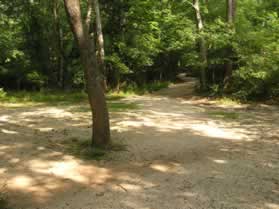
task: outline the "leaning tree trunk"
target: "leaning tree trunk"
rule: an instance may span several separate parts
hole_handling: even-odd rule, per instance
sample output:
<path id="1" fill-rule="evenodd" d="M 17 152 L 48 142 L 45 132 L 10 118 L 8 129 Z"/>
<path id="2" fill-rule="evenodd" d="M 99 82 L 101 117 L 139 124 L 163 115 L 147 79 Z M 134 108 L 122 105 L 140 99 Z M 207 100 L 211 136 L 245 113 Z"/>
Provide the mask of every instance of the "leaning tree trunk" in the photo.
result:
<path id="1" fill-rule="evenodd" d="M 106 72 L 105 67 L 105 56 L 104 41 L 102 29 L 102 24 L 100 11 L 99 0 L 94 0 L 94 4 L 96 19 L 96 26 L 97 44 L 97 52 L 98 50 L 97 59 L 98 63 L 101 74 L 103 77 L 103 86 L 105 90 L 107 88 L 106 79 L 106 75 L 105 77 Z"/>
<path id="2" fill-rule="evenodd" d="M 104 93 L 101 83 L 102 79 L 98 70 L 97 60 L 95 53 L 90 52 L 95 51 L 95 47 L 94 42 L 90 41 L 89 32 L 90 15 L 87 15 L 87 18 L 85 24 L 83 24 L 79 0 L 64 0 L 66 10 L 71 27 L 74 35 L 77 42 L 80 53 L 82 66 L 83 65 L 89 101 L 92 113 L 93 130 L 92 131 L 92 145 L 95 145 L 104 147 L 110 144 L 110 132 L 109 115 Z M 88 2 L 88 14 L 91 13 L 92 5 L 90 0 Z"/>
<path id="3" fill-rule="evenodd" d="M 202 90 L 206 90 L 207 86 L 207 72 L 206 74 L 207 66 L 207 62 L 208 64 L 207 57 L 207 51 L 206 42 L 203 36 L 203 32 L 204 28 L 203 22 L 200 10 L 200 7 L 199 0 L 193 0 L 193 5 L 195 10 L 196 16 L 197 29 L 199 34 L 198 44 L 199 46 L 199 52 L 201 63 L 201 75 L 200 73 L 201 88 Z"/>
<path id="4" fill-rule="evenodd" d="M 227 48 L 227 60 L 225 64 L 225 74 L 223 84 L 224 82 L 224 89 L 227 89 L 232 77 L 233 66 L 233 62 L 231 57 L 233 53 L 232 45 Z M 236 13 L 236 0 L 227 0 L 227 21 L 229 25 L 230 29 L 230 30 L 234 30 L 234 24 Z"/>

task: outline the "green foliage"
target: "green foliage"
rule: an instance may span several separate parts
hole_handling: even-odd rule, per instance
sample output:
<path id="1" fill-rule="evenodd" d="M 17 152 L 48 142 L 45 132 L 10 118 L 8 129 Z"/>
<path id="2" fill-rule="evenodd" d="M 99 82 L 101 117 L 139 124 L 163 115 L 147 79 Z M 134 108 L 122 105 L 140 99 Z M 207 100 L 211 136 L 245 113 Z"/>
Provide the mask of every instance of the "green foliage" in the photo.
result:
<path id="1" fill-rule="evenodd" d="M 87 98 L 86 94 L 82 92 L 72 92 L 64 93 L 66 92 L 48 91 L 34 92 L 22 91 L 19 91 L 15 92 L 10 92 L 6 93 L 4 97 L 0 97 L 0 101 L 4 102 L 13 103 L 41 103 L 54 104 L 56 105 L 61 104 L 70 104 L 75 103 L 86 102 Z"/>
<path id="2" fill-rule="evenodd" d="M 130 84 L 127 85 L 122 87 L 122 91 L 125 93 L 132 93 L 141 95 L 147 93 L 151 93 L 157 91 L 161 89 L 167 88 L 170 84 L 170 82 L 152 82 L 154 83 L 149 83 L 141 85 L 140 86 L 134 83 Z"/>
<path id="3" fill-rule="evenodd" d="M 226 97 L 220 97 L 222 98 L 218 98 L 217 101 L 219 104 L 224 105 L 238 105 L 242 103 L 240 101 L 235 99 L 236 98 Z"/>
<path id="4" fill-rule="evenodd" d="M 100 1 L 105 41 L 105 51 L 106 73 L 109 89 L 115 89 L 119 91 L 143 93 L 152 92 L 167 86 L 161 83 L 174 81 L 178 73 L 190 70 L 194 76 L 200 75 L 200 68 L 205 64 L 200 61 L 199 49 L 197 45 L 197 40 L 204 39 L 207 47 L 207 75 L 208 85 L 212 95 L 221 95 L 225 93 L 244 100 L 258 98 L 270 99 L 279 96 L 279 40 L 279 5 L 277 0 L 264 1 L 246 0 L 237 2 L 237 12 L 234 26 L 228 24 L 226 18 L 226 3 L 215 0 L 209 1 L 200 1 L 201 13 L 205 29 L 201 32 L 197 32 L 195 13 L 190 1 L 180 0 L 175 1 L 167 0 L 160 1 L 144 0 L 115 1 L 108 0 Z M 58 88 L 69 89 L 84 89 L 84 74 L 79 59 L 79 53 L 68 24 L 62 1 L 58 1 L 56 10 L 58 18 L 54 19 L 54 1 L 42 1 L 36 0 L 23 2 L 18 0 L 11 1 L 3 0 L 0 4 L 0 86 L 6 89 L 35 90 Z M 225 65 L 230 59 L 233 63 L 233 76 L 229 88 L 224 91 L 224 85 Z M 83 13 L 86 9 L 86 1 L 81 1 Z M 61 55 L 63 58 L 62 63 L 63 75 L 61 75 Z M 89 31 L 94 31 L 94 23 Z M 60 83 L 62 77 L 63 83 Z"/>
<path id="5" fill-rule="evenodd" d="M 249 17 L 255 25 L 249 31 L 245 31 L 245 33 L 239 33 L 236 48 L 239 59 L 240 67 L 234 74 L 234 95 L 237 97 L 249 99 L 262 97 L 260 98 L 278 97 L 279 79 L 279 59 L 278 61 L 279 53 L 279 23 L 278 14 L 274 12 L 264 12 L 259 14 L 254 14 Z"/>
<path id="6" fill-rule="evenodd" d="M 4 88 L 0 88 L 0 99 L 4 99 L 5 98 L 7 94 L 3 89 Z"/>
<path id="7" fill-rule="evenodd" d="M 221 86 L 218 84 L 214 84 L 210 86 L 210 91 L 211 95 L 209 96 L 220 96 L 222 94 L 222 90 L 223 90 Z"/>
<path id="8" fill-rule="evenodd" d="M 121 74 L 125 74 L 131 72 L 128 66 L 123 63 L 120 58 L 116 53 L 115 53 L 111 55 L 106 57 L 106 61 L 107 65 L 111 65 L 115 70 Z"/>

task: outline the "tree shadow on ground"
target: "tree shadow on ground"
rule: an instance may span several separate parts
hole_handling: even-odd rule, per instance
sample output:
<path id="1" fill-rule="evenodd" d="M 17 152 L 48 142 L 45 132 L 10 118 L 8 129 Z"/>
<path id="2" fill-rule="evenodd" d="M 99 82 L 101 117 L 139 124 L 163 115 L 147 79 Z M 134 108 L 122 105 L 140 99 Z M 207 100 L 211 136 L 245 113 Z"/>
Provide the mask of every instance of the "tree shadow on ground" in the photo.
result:
<path id="1" fill-rule="evenodd" d="M 180 100 L 170 100 L 166 98 L 142 97 L 132 99 L 142 108 L 113 112 L 111 120 L 114 140 L 118 140 L 127 145 L 127 151 L 112 153 L 108 159 L 98 160 L 86 160 L 78 156 L 72 155 L 59 146 L 60 142 L 73 139 L 86 140 L 90 134 L 90 113 L 86 111 L 75 112 L 77 106 L 57 107 L 37 107 L 10 109 L 4 109 L 0 111 L 0 182 L 6 182 L 11 204 L 14 208 L 25 209 L 55 209 L 70 208 L 74 209 L 109 208 L 119 209 L 132 208 L 160 209 L 203 208 L 268 208 L 272 209 L 279 207 L 278 151 L 279 141 L 277 128 L 278 123 L 273 120 L 276 115 L 264 112 L 250 111 L 251 119 L 245 114 L 235 120 L 226 120 L 208 116 L 209 107 L 201 107 L 185 104 Z M 252 120 L 250 124 L 246 122 Z"/>

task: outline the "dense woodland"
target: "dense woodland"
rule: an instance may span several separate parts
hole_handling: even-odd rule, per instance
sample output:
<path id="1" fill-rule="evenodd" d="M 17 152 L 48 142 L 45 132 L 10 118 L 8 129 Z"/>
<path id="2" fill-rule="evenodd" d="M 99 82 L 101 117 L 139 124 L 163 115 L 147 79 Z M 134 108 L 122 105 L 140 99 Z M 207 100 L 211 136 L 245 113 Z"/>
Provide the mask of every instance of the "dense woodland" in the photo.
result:
<path id="1" fill-rule="evenodd" d="M 99 57 L 99 64 L 106 81 L 108 89 L 131 89 L 151 83 L 175 80 L 178 73 L 185 72 L 196 76 L 200 76 L 203 90 L 210 90 L 217 94 L 225 92 L 239 98 L 246 99 L 258 97 L 269 97 L 278 96 L 279 92 L 278 80 L 279 26 L 278 14 L 279 10 L 279 2 L 275 0 L 266 1 L 262 0 L 230 0 L 225 1 L 209 0 L 178 0 L 174 1 L 170 0 L 153 1 L 149 0 L 123 0 L 119 1 L 110 0 L 106 1 L 94 1 L 96 5 L 91 12 L 92 20 L 89 24 L 89 33 L 92 41 L 96 43 L 96 50 Z M 5 90 L 12 89 L 28 90 L 51 89 L 63 89 L 67 90 L 83 88 L 84 84 L 83 73 L 79 58 L 80 54 L 68 23 L 63 1 L 57 0 L 44 1 L 40 0 L 1 0 L 0 7 L 0 26 L 1 30 L 0 39 L 0 84 Z M 87 9 L 87 1 L 81 1 L 82 16 L 85 22 Z M 97 41 L 101 35 L 104 41 Z"/>

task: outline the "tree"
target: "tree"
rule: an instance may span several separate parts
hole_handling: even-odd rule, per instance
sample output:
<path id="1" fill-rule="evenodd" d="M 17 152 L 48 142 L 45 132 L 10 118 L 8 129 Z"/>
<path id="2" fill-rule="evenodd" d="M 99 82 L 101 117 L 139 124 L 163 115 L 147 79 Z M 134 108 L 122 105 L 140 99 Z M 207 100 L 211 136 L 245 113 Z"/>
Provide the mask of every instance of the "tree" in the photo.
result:
<path id="1" fill-rule="evenodd" d="M 94 4 L 96 19 L 96 26 L 97 44 L 97 59 L 99 68 L 101 73 L 103 77 L 103 86 L 105 90 L 107 87 L 105 75 L 105 57 L 104 40 L 102 28 L 102 23 L 100 11 L 99 0 L 94 0 Z"/>
<path id="2" fill-rule="evenodd" d="M 225 69 L 224 84 L 224 88 L 227 89 L 232 77 L 233 66 L 233 62 L 231 57 L 233 53 L 233 50 L 231 45 L 230 44 L 227 50 L 227 57 L 228 55 L 225 65 Z M 229 28 L 229 30 L 234 30 L 234 24 L 236 13 L 236 0 L 227 0 L 227 21 Z"/>
<path id="3" fill-rule="evenodd" d="M 53 8 L 54 26 L 54 31 L 56 47 L 58 49 L 56 49 L 58 57 L 59 63 L 59 70 L 58 74 L 59 86 L 62 88 L 64 88 L 64 62 L 65 64 L 64 57 L 64 51 L 63 32 L 63 28 L 61 27 L 59 11 L 60 5 L 58 0 L 53 0 Z"/>
<path id="4" fill-rule="evenodd" d="M 92 3 L 91 0 L 88 0 L 87 13 L 86 19 L 87 20 L 83 21 L 81 12 L 80 1 L 78 0 L 64 0 L 65 7 L 71 27 L 72 31 L 77 42 L 84 71 L 89 102 L 91 108 L 92 114 L 92 120 L 93 124 L 92 128 L 92 145 L 100 146 L 105 147 L 110 144 L 110 132 L 109 115 L 104 93 L 101 83 L 102 79 L 98 68 L 96 54 L 91 51 L 95 51 L 95 47 L 94 42 L 90 41 L 89 31 L 92 7 Z"/>
<path id="5" fill-rule="evenodd" d="M 196 21 L 199 38 L 198 37 L 199 53 L 201 61 L 201 79 L 200 77 L 201 83 L 201 88 L 202 90 L 206 90 L 207 86 L 207 75 L 206 71 L 207 67 L 207 49 L 206 42 L 203 36 L 204 26 L 201 14 L 200 5 L 199 0 L 193 0 L 193 6 L 195 10 L 196 17 Z"/>
<path id="6" fill-rule="evenodd" d="M 143 0 L 123 0 L 119 1 L 111 0 L 93 0 L 87 13 L 87 0 L 79 0 L 81 13 L 84 13 L 82 23 L 87 35 L 89 31 L 92 44 L 90 57 L 95 55 L 98 66 L 94 66 L 94 70 L 99 66 L 97 80 L 103 81 L 104 65 L 106 69 L 106 78 L 108 87 L 112 89 L 133 90 L 143 88 L 155 82 L 175 81 L 177 73 L 185 72 L 201 78 L 201 87 L 210 89 L 212 94 L 229 93 L 238 98 L 275 97 L 279 96 L 278 39 L 279 5 L 278 0 L 261 1 L 257 0 L 247 0 L 243 1 L 227 0 L 221 4 L 216 0 L 165 0 L 161 1 Z M 47 89 L 63 89 L 63 84 L 68 90 L 84 88 L 86 81 L 80 59 L 79 47 L 75 42 L 60 0 L 43 1 L 39 0 L 0 0 L 0 85 L 6 89 L 32 90 Z"/>

